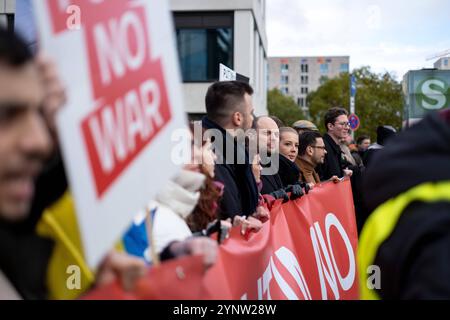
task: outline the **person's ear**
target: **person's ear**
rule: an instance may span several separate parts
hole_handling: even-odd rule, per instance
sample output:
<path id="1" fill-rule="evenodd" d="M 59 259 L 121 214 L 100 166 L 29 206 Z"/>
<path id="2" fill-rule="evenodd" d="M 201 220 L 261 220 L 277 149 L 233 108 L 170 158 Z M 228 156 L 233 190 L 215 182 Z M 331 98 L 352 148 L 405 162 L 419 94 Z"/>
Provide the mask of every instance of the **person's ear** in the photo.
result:
<path id="1" fill-rule="evenodd" d="M 239 112 L 234 112 L 232 116 L 231 117 L 231 121 L 233 125 L 233 126 L 238 127 L 239 127 L 240 121 L 240 116 Z"/>
<path id="2" fill-rule="evenodd" d="M 242 114 L 239 112 L 235 112 L 234 114 L 233 112 L 232 118 L 232 122 L 235 127 L 240 127 L 242 123 Z"/>
<path id="3" fill-rule="evenodd" d="M 306 151 L 308 155 L 308 156 L 312 157 L 314 152 L 313 148 L 314 149 L 312 146 L 308 146 L 306 150 Z"/>
<path id="4" fill-rule="evenodd" d="M 327 131 L 330 131 L 334 125 L 332 123 L 328 123 L 327 126 Z"/>

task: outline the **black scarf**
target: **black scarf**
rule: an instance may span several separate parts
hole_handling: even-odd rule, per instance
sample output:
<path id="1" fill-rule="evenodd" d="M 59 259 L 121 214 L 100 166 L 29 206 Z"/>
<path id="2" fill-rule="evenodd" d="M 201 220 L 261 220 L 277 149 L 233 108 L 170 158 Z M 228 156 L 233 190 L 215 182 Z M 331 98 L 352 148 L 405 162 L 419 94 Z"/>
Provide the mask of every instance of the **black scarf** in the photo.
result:
<path id="1" fill-rule="evenodd" d="M 282 181 L 284 187 L 295 184 L 300 181 L 299 180 L 300 176 L 300 171 L 298 167 L 295 163 L 291 161 L 287 158 L 280 154 L 279 159 L 279 175 Z"/>

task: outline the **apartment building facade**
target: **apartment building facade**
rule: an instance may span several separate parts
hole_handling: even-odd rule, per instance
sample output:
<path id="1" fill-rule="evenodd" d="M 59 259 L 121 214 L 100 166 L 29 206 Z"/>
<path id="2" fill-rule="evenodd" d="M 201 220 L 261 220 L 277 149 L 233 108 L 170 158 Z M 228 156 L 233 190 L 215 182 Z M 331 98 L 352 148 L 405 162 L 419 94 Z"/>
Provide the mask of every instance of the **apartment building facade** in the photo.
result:
<path id="1" fill-rule="evenodd" d="M 349 72 L 350 56 L 318 56 L 314 57 L 269 57 L 269 89 L 278 89 L 284 94 L 292 97 L 301 109 L 308 109 L 307 100 L 307 95 L 311 92 L 317 90 L 326 79 L 332 78 L 338 76 L 342 73 Z"/>

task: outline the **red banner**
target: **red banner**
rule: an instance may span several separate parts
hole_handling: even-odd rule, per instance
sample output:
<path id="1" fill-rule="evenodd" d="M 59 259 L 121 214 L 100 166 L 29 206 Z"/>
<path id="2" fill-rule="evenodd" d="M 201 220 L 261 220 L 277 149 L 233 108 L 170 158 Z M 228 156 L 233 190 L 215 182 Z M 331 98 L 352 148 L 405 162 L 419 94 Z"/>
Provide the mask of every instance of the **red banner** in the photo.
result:
<path id="1" fill-rule="evenodd" d="M 259 233 L 252 233 L 246 238 L 241 236 L 238 229 L 233 229 L 230 237 L 225 244 L 221 246 L 217 262 L 203 277 L 198 286 L 192 286 L 192 282 L 165 282 L 165 292 L 191 292 L 194 287 L 203 287 L 203 292 L 198 292 L 198 299 L 233 300 L 241 299 L 258 300 L 305 299 L 309 300 L 330 299 L 358 299 L 358 278 L 356 266 L 357 233 L 350 181 L 348 180 L 338 184 L 328 183 L 314 189 L 307 195 L 298 200 L 282 204 L 279 200 L 272 206 L 270 219 Z M 145 280 L 149 283 L 160 284 L 161 278 L 154 277 Z M 156 294 L 151 296 L 167 300 L 167 294 Z M 197 276 L 201 275 L 201 270 L 197 268 Z M 185 299 L 193 299 L 192 294 Z"/>
<path id="2" fill-rule="evenodd" d="M 200 285 L 204 274 L 204 269 L 202 257 L 184 257 L 186 258 L 175 259 L 163 264 L 161 267 L 150 268 L 147 275 L 138 282 L 133 292 L 124 292 L 119 283 L 114 283 L 108 286 L 104 286 L 96 289 L 81 298 L 84 300 L 194 300 L 199 299 L 202 295 L 202 289 Z"/>
<path id="3" fill-rule="evenodd" d="M 235 229 L 233 235 L 221 249 L 218 261 L 205 277 L 203 283 L 209 298 L 220 299 L 358 299 L 358 289 L 356 263 L 357 241 L 357 233 L 350 181 L 338 184 L 328 183 L 315 189 L 308 195 L 296 201 L 291 201 L 282 205 L 279 201 L 272 207 L 270 221 L 264 225 L 263 230 L 244 240 Z"/>

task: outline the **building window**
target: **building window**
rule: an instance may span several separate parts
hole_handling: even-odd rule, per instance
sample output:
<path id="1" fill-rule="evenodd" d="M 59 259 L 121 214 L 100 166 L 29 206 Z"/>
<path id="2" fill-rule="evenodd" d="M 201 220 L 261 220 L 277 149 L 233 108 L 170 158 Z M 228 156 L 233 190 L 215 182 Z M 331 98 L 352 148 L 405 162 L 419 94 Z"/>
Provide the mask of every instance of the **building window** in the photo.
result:
<path id="1" fill-rule="evenodd" d="M 289 77 L 286 75 L 282 75 L 281 78 L 281 84 L 284 85 L 288 85 L 289 81 Z"/>
<path id="2" fill-rule="evenodd" d="M 286 63 L 282 63 L 281 66 L 281 71 L 283 72 L 287 72 L 289 69 L 289 64 Z"/>
<path id="3" fill-rule="evenodd" d="M 285 95 L 288 95 L 289 92 L 288 87 L 282 87 L 280 91 Z"/>
<path id="4" fill-rule="evenodd" d="M 308 91 L 308 87 L 301 87 L 301 94 L 308 94 L 309 90 Z"/>
<path id="5" fill-rule="evenodd" d="M 178 52 L 182 75 L 184 82 L 208 82 L 217 81 L 219 77 L 219 64 L 221 63 L 233 69 L 233 24 L 234 22 L 233 13 L 224 12 L 226 13 L 174 13 Z"/>
<path id="6" fill-rule="evenodd" d="M 323 76 L 324 75 L 329 73 L 329 65 L 326 63 L 324 63 L 320 65 L 320 72 Z"/>
<path id="7" fill-rule="evenodd" d="M 307 76 L 301 76 L 301 84 L 306 84 L 307 86 L 309 79 L 309 77 Z"/>
<path id="8" fill-rule="evenodd" d="M 298 98 L 298 105 L 301 107 L 305 107 L 305 98 Z"/>
<path id="9" fill-rule="evenodd" d="M 349 64 L 347 63 L 343 63 L 341 64 L 340 65 L 340 73 L 348 73 L 349 71 Z"/>
<path id="10" fill-rule="evenodd" d="M 308 64 L 301 64 L 301 71 L 302 73 L 306 73 L 310 72 L 308 71 L 309 67 L 308 69 Z"/>
<path id="11" fill-rule="evenodd" d="M 448 66 L 448 63 L 449 59 L 444 59 L 444 66 Z"/>

